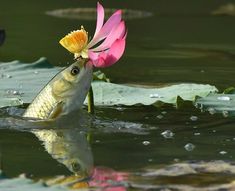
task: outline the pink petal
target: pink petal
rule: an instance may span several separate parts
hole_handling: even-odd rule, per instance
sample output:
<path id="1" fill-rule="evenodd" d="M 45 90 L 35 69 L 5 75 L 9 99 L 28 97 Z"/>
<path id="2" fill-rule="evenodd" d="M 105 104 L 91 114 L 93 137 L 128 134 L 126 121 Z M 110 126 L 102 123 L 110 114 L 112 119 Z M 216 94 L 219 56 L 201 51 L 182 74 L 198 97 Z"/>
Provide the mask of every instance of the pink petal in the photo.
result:
<path id="1" fill-rule="evenodd" d="M 88 50 L 88 55 L 89 59 L 93 61 L 98 59 L 99 53 L 96 53 L 90 50 Z"/>
<path id="2" fill-rule="evenodd" d="M 98 2 L 97 3 L 97 17 L 96 30 L 94 36 L 95 37 L 99 32 L 103 25 L 104 19 L 104 9 L 102 5 Z"/>
<path id="3" fill-rule="evenodd" d="M 126 40 L 124 39 L 117 39 L 113 44 L 110 49 L 109 52 L 109 53 L 106 59 L 106 65 L 102 67 L 107 67 L 113 65 L 115 63 L 120 59 L 124 52 L 125 48 Z"/>
<path id="4" fill-rule="evenodd" d="M 116 39 L 120 39 L 123 38 L 123 37 L 125 33 L 126 28 L 125 26 L 125 22 L 123 21 L 121 21 L 118 26 L 112 29 L 112 30 L 104 41 L 101 45 L 91 50 L 94 51 L 100 51 L 108 49 L 113 44 Z"/>
<path id="5" fill-rule="evenodd" d="M 119 10 L 115 12 L 108 20 L 100 30 L 93 38 L 88 45 L 88 48 L 91 48 L 92 47 L 100 41 L 107 37 L 108 35 L 112 30 L 114 28 L 119 25 L 120 21 L 121 23 L 122 12 L 123 11 Z"/>
<path id="6" fill-rule="evenodd" d="M 125 49 L 125 45 L 126 43 L 125 39 L 117 39 L 112 45 L 110 49 L 107 51 L 99 53 L 97 53 L 90 51 L 89 53 L 89 57 L 95 67 L 99 67 L 101 68 L 108 67 L 112 65 L 118 61 L 121 57 L 123 54 Z M 98 59 L 92 59 L 90 58 L 96 58 Z"/>

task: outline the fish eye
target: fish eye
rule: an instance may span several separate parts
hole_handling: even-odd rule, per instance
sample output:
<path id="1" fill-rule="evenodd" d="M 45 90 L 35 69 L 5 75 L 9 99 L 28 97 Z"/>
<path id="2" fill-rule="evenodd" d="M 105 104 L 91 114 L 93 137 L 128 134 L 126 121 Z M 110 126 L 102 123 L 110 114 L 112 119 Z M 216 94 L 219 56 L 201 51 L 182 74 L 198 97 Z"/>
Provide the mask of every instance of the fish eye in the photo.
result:
<path id="1" fill-rule="evenodd" d="M 71 164 L 72 166 L 72 170 L 75 172 L 77 172 L 81 170 L 81 166 L 77 163 L 75 162 Z"/>
<path id="2" fill-rule="evenodd" d="M 76 66 L 74 66 L 71 70 L 71 75 L 75 76 L 76 75 L 80 72 L 80 69 Z"/>

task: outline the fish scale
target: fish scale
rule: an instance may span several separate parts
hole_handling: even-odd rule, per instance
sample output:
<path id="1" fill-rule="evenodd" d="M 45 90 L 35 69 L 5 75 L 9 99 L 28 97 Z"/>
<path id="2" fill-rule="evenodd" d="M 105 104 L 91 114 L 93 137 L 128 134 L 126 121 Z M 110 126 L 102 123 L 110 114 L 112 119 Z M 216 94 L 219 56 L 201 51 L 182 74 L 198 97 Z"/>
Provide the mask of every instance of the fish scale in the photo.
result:
<path id="1" fill-rule="evenodd" d="M 53 97 L 51 85 L 47 85 L 40 93 L 35 99 L 32 103 L 27 109 L 23 116 L 24 117 L 36 118 L 41 119 L 48 119 L 50 115 L 57 103 L 57 100 Z"/>

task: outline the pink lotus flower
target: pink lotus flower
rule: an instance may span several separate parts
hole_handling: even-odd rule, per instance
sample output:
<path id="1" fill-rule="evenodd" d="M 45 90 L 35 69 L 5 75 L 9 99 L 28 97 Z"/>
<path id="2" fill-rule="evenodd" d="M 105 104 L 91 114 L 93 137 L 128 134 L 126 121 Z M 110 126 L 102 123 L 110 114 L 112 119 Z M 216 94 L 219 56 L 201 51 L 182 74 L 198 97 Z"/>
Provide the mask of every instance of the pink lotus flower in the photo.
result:
<path id="1" fill-rule="evenodd" d="M 80 30 L 73 31 L 60 40 L 60 44 L 69 51 L 74 54 L 76 59 L 80 58 L 87 58 L 91 64 L 92 64 L 96 67 L 107 67 L 112 65 L 118 61 L 124 53 L 126 41 L 127 32 L 126 31 L 125 23 L 122 19 L 122 14 L 121 10 L 116 11 L 107 21 L 108 22 L 104 23 L 104 8 L 98 1 L 97 6 L 97 21 L 95 33 L 91 41 L 88 43 L 88 34 L 82 25 Z"/>

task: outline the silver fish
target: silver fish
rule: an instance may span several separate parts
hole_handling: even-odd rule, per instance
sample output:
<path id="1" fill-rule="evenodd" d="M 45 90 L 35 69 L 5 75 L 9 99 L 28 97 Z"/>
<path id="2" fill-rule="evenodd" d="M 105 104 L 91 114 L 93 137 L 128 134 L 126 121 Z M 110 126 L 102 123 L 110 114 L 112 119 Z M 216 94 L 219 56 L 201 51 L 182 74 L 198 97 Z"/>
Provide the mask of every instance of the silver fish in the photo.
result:
<path id="1" fill-rule="evenodd" d="M 46 119 L 62 118 L 67 114 L 77 110 L 81 108 L 90 87 L 92 79 L 92 65 L 86 64 L 86 60 L 81 59 L 59 73 L 43 88 L 26 110 L 23 116 L 29 118 Z M 93 159 L 91 151 L 85 135 L 81 135 L 78 130 L 79 128 L 72 127 L 82 120 L 78 115 L 74 117 L 74 120 L 72 126 L 67 124 L 72 119 L 67 115 L 68 118 L 62 123 L 60 122 L 58 126 L 53 129 L 36 129 L 31 131 L 33 132 L 43 144 L 48 153 L 55 159 L 66 166 L 70 171 L 85 177 L 91 173 L 93 165 Z"/>
<path id="2" fill-rule="evenodd" d="M 85 60 L 81 60 L 74 63 L 56 75 L 41 91 L 36 97 L 26 110 L 22 117 L 36 118 L 39 119 L 50 119 L 58 117 L 58 116 L 70 113 L 70 112 L 78 109 L 82 106 L 91 84 L 92 78 L 92 66 L 85 63 Z"/>

